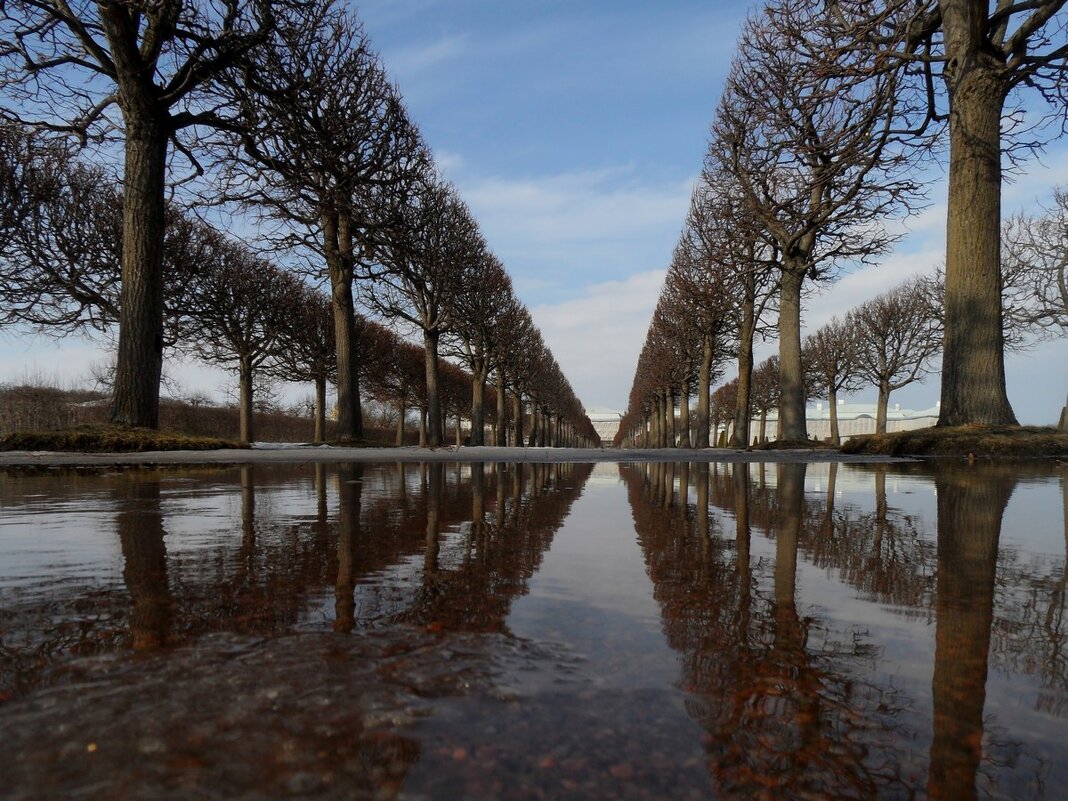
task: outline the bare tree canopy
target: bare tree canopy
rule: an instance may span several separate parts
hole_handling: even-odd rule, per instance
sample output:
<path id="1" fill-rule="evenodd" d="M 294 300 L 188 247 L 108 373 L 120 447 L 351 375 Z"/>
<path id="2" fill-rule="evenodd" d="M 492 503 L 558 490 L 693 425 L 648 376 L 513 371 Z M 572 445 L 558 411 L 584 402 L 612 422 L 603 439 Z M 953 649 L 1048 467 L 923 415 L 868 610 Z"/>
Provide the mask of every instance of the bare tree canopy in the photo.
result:
<path id="1" fill-rule="evenodd" d="M 240 73 L 230 73 L 224 89 L 233 115 L 227 128 L 232 132 L 231 148 L 223 151 L 228 194 L 256 213 L 282 223 L 280 245 L 306 247 L 321 259 L 330 284 L 335 330 L 338 394 L 338 437 L 346 441 L 362 437 L 354 282 L 361 267 L 377 261 L 393 236 L 396 211 L 425 170 L 429 158 L 397 92 L 388 78 L 354 14 L 331 0 L 317 0 L 276 28 L 264 46 L 249 54 Z"/>
<path id="2" fill-rule="evenodd" d="M 1000 258 L 1002 158 L 1016 147 L 1033 148 L 1042 142 L 1044 123 L 1059 119 L 1062 132 L 1068 112 L 1068 17 L 1065 0 L 987 3 L 974 0 L 884 0 L 875 4 L 853 0 L 837 0 L 828 6 L 838 23 L 886 65 L 908 63 L 924 74 L 924 121 L 949 119 L 949 166 L 944 347 L 939 425 L 1016 423 L 1005 385 Z M 1033 104 L 1026 114 L 1022 111 L 1024 103 Z"/>
<path id="3" fill-rule="evenodd" d="M 878 387 L 876 433 L 886 433 L 888 399 L 891 392 L 914 382 L 923 380 L 930 370 L 931 362 L 941 348 L 939 317 L 930 280 L 923 278 L 916 278 L 861 305 L 847 315 L 845 326 L 854 330 L 857 342 L 856 359 L 860 374 Z"/>
<path id="4" fill-rule="evenodd" d="M 859 370 L 858 359 L 861 348 L 860 332 L 846 321 L 834 317 L 828 323 L 806 338 L 803 344 L 803 361 L 810 375 L 808 383 L 813 397 L 827 397 L 829 405 L 831 443 L 837 445 L 841 444 L 837 413 L 838 393 L 850 393 L 859 388 Z"/>
<path id="5" fill-rule="evenodd" d="M 1003 226 L 1002 247 L 1003 280 L 1005 285 L 1006 338 L 1012 328 L 1052 335 L 1057 332 L 1068 336 L 1068 191 L 1058 188 L 1054 193 L 1053 207 L 1038 215 L 1018 215 L 1007 220 Z"/>
<path id="6" fill-rule="evenodd" d="M 906 70 L 876 69 L 876 59 L 866 50 L 849 48 L 850 34 L 842 31 L 818 0 L 780 0 L 747 21 L 715 121 L 708 162 L 732 174 L 752 214 L 774 244 L 781 272 L 779 322 L 782 399 L 779 437 L 804 439 L 805 423 L 800 334 L 801 296 L 803 280 L 829 276 L 840 260 L 866 260 L 886 251 L 893 239 L 881 223 L 884 218 L 907 210 L 920 189 L 908 170 L 911 136 L 902 130 L 902 120 L 909 116 L 908 95 L 901 92 Z"/>
<path id="7" fill-rule="evenodd" d="M 181 131 L 218 122 L 211 96 L 212 82 L 261 42 L 288 4 L 264 0 L 220 0 L 210 3 L 37 0 L 10 0 L 0 5 L 0 88 L 7 100 L 0 113 L 20 123 L 75 135 L 84 140 L 115 135 L 124 147 L 122 276 L 116 378 L 110 418 L 117 423 L 157 427 L 163 342 L 163 250 L 168 153 L 173 146 L 196 164 L 194 152 L 178 138 Z"/>

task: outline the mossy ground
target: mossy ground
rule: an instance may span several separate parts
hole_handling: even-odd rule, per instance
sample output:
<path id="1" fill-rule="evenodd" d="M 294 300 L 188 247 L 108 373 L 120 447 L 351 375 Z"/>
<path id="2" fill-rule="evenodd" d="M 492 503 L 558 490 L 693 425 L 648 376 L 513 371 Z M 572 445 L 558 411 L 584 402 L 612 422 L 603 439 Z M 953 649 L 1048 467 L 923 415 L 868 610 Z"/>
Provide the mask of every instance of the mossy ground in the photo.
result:
<path id="1" fill-rule="evenodd" d="M 854 436 L 842 446 L 841 451 L 848 454 L 910 456 L 950 456 L 995 459 L 1021 459 L 1060 456 L 1068 456 L 1068 434 L 1051 427 L 966 425 L 957 427 L 936 427 L 881 434 Z"/>
<path id="2" fill-rule="evenodd" d="M 835 450 L 835 447 L 823 442 L 812 440 L 774 440 L 750 446 L 749 450 L 811 450 L 815 449 L 830 450 Z"/>
<path id="3" fill-rule="evenodd" d="M 58 451 L 63 452 L 133 452 L 183 450 L 212 450 L 244 447 L 239 443 L 225 439 L 197 436 L 139 428 L 132 428 L 104 425 L 83 425 L 67 429 L 31 432 L 19 432 L 0 437 L 0 450 Z"/>

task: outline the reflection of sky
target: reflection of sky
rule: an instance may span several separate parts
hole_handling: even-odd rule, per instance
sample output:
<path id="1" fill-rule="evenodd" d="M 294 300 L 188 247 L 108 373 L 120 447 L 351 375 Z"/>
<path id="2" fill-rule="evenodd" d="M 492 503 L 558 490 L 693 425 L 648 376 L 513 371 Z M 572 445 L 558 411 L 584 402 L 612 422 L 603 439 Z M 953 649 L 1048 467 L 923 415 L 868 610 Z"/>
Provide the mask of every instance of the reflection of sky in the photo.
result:
<path id="1" fill-rule="evenodd" d="M 529 592 L 515 599 L 505 626 L 516 636 L 539 643 L 559 643 L 569 656 L 566 667 L 581 675 L 580 687 L 608 691 L 651 690 L 659 701 L 679 697 L 680 658 L 665 641 L 661 611 L 636 533 L 626 486 L 620 482 L 618 465 L 598 465 L 529 583 Z M 1012 582 L 1031 581 L 1048 600 L 1051 582 L 1063 575 L 1066 541 L 1061 476 L 1021 479 L 1009 502 L 1002 529 L 993 641 L 1010 652 L 991 655 L 985 710 L 988 753 L 1000 759 L 999 742 L 1022 743 L 1012 781 L 1036 769 L 1035 757 L 1047 761 L 1049 788 L 1068 785 L 1068 762 L 1062 758 L 1066 691 L 1023 672 L 1033 649 L 1016 647 L 1044 636 L 1042 632 L 1011 632 L 1027 593 Z M 925 608 L 899 607 L 874 601 L 841 578 L 837 568 L 821 569 L 810 563 L 803 533 L 798 557 L 797 606 L 801 618 L 811 620 L 810 652 L 881 688 L 893 687 L 905 703 L 901 721 L 913 738 L 902 746 L 925 764 L 932 728 L 931 707 L 936 627 L 933 573 Z M 123 586 L 123 561 L 116 526 L 120 477 L 104 477 L 69 488 L 58 475 L 54 485 L 43 479 L 24 495 L 0 502 L 0 609 L 38 593 L 77 593 L 87 588 Z M 212 547 L 220 548 L 220 560 L 234 558 L 242 540 L 240 472 L 232 469 L 204 481 L 162 471 L 161 505 L 171 585 L 201 581 L 208 564 L 198 556 Z M 310 471 L 276 477 L 269 468 L 255 468 L 257 548 L 289 549 L 300 524 L 313 518 L 317 506 Z M 910 517 L 925 543 L 936 545 L 937 503 L 931 478 L 889 473 L 885 480 L 890 518 Z M 419 572 L 423 557 L 410 554 L 362 581 L 356 596 L 357 616 L 381 615 L 408 606 L 410 590 L 385 593 Z M 875 474 L 867 468 L 839 466 L 836 477 L 835 511 L 856 520 L 875 511 Z M 750 555 L 762 597 L 769 597 L 776 543 L 754 524 Z M 365 509 L 396 485 L 394 467 L 371 465 L 363 473 Z M 442 526 L 441 567 L 459 569 L 468 522 Z M 569 689 L 555 684 L 561 668 L 555 662 L 519 680 L 543 699 Z M 332 619 L 333 587 L 313 589 L 304 618 L 322 628 Z M 828 643 L 852 644 L 854 636 L 877 651 L 873 660 L 837 660 L 817 650 Z M 813 464 L 806 469 L 806 500 L 815 508 L 826 500 L 828 465 Z M 730 548 L 735 525 L 729 513 L 715 509 L 713 531 Z M 691 725 L 680 705 L 666 704 L 663 715 L 687 731 Z M 446 481 L 469 481 L 470 468 L 448 467 Z M 329 472 L 330 509 L 337 509 L 336 473 Z M 407 469 L 408 491 L 418 492 L 419 469 Z M 775 486 L 776 467 L 766 466 L 767 486 Z"/>
<path id="2" fill-rule="evenodd" d="M 507 623 L 516 636 L 566 643 L 590 662 L 583 670 L 613 688 L 666 687 L 679 678 L 674 655 L 661 633 L 660 609 L 652 594 L 653 590 L 636 537 L 625 487 L 618 482 L 618 465 L 607 465 L 601 481 L 587 485 L 580 499 L 576 502 L 563 528 L 558 531 L 538 573 L 531 579 L 529 593 L 515 601 Z M 608 482 L 609 469 L 617 478 L 615 485 Z"/>

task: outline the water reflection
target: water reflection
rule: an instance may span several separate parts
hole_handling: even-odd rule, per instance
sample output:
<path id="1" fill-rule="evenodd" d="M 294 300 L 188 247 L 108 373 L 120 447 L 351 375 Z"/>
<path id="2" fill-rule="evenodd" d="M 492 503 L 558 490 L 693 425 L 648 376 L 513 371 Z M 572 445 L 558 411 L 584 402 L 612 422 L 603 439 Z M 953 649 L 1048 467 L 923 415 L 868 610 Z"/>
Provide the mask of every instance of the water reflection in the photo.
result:
<path id="1" fill-rule="evenodd" d="M 112 474 L 14 474 L 0 484 L 0 502 L 5 512 L 0 562 L 16 567 L 23 546 L 33 560 L 22 575 L 0 574 L 0 693 L 25 693 L 49 678 L 53 667 L 76 655 L 101 653 L 126 645 L 137 652 L 188 643 L 212 631 L 275 636 L 287 631 L 376 629 L 403 623 L 458 630 L 502 631 L 511 599 L 521 593 L 581 489 L 591 466 L 434 465 L 273 467 L 256 466 L 194 471 L 131 470 Z M 62 528 L 73 541 L 91 534 L 97 545 L 67 572 L 51 560 L 47 547 L 33 558 L 39 540 L 28 532 L 48 533 Z M 29 543 L 15 542 L 13 531 L 27 532 Z M 81 523 L 70 516 L 80 506 Z"/>
<path id="2" fill-rule="evenodd" d="M 841 503 L 838 466 L 824 467 L 815 491 L 806 493 L 806 465 L 782 464 L 764 468 L 643 465 L 621 467 L 670 645 L 682 655 L 682 687 L 691 695 L 687 708 L 706 730 L 705 746 L 714 787 L 725 797 L 928 797 L 932 798 L 1043 797 L 1051 773 L 1066 779 L 1060 748 L 1010 724 L 1019 710 L 997 706 L 1009 726 L 992 717 L 985 703 L 993 632 L 995 656 L 1042 681 L 1035 710 L 1040 723 L 1056 726 L 1050 697 L 1064 699 L 1063 649 L 1064 559 L 1022 561 L 1014 550 L 999 550 L 1003 514 L 1018 481 L 1048 476 L 1048 470 L 944 463 L 918 469 L 875 466 L 851 475 L 851 485 L 868 484 L 868 501 Z M 933 621 L 935 631 L 930 690 L 888 674 L 886 665 L 902 658 L 887 649 L 866 610 L 801 605 L 800 572 L 815 586 L 822 576 L 800 568 L 802 561 L 838 578 L 907 620 Z M 915 486 L 932 485 L 938 501 L 935 521 L 892 506 L 887 493 L 887 477 L 911 476 Z M 697 500 L 686 516 L 664 513 L 673 498 L 690 497 L 684 482 L 675 494 L 675 475 L 693 477 Z M 765 538 L 754 562 L 753 527 Z M 733 519 L 733 536 L 717 530 L 717 523 Z M 1065 544 L 1068 551 L 1068 506 L 1065 502 Z M 1024 652 L 1042 654 L 1040 659 L 1020 660 Z"/>
<path id="3" fill-rule="evenodd" d="M 124 561 L 123 576 L 131 607 L 129 619 L 130 641 L 134 650 L 156 649 L 166 641 L 170 627 L 172 601 L 168 585 L 167 563 L 159 483 L 134 479 L 123 487 L 126 492 L 117 516 L 117 531 Z"/>
<path id="4" fill-rule="evenodd" d="M 0 768 L 20 798 L 67 797 L 92 788 L 139 787 L 148 796 L 179 792 L 210 797 L 589 797 L 593 794 L 691 798 L 1057 798 L 1068 781 L 1068 668 L 1065 557 L 1068 552 L 1068 470 L 945 463 L 899 466 L 658 464 L 603 466 L 590 484 L 591 465 L 435 463 L 3 474 L 0 490 Z M 615 567 L 596 577 L 561 563 L 568 555 Z"/>

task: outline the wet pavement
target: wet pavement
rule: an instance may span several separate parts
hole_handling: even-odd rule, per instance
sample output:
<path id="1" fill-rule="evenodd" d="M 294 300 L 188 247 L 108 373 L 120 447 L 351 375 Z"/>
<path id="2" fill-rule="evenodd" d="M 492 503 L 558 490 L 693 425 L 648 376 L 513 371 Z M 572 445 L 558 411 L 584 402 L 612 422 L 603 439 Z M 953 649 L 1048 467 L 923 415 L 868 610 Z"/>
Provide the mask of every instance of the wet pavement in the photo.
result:
<path id="1" fill-rule="evenodd" d="M 363 799 L 818 798 L 1063 798 L 1068 779 L 1068 623 L 1065 619 L 1068 474 L 1063 466 L 764 464 L 496 464 L 441 462 L 0 470 L 0 797 L 16 799 L 345 798 Z"/>

